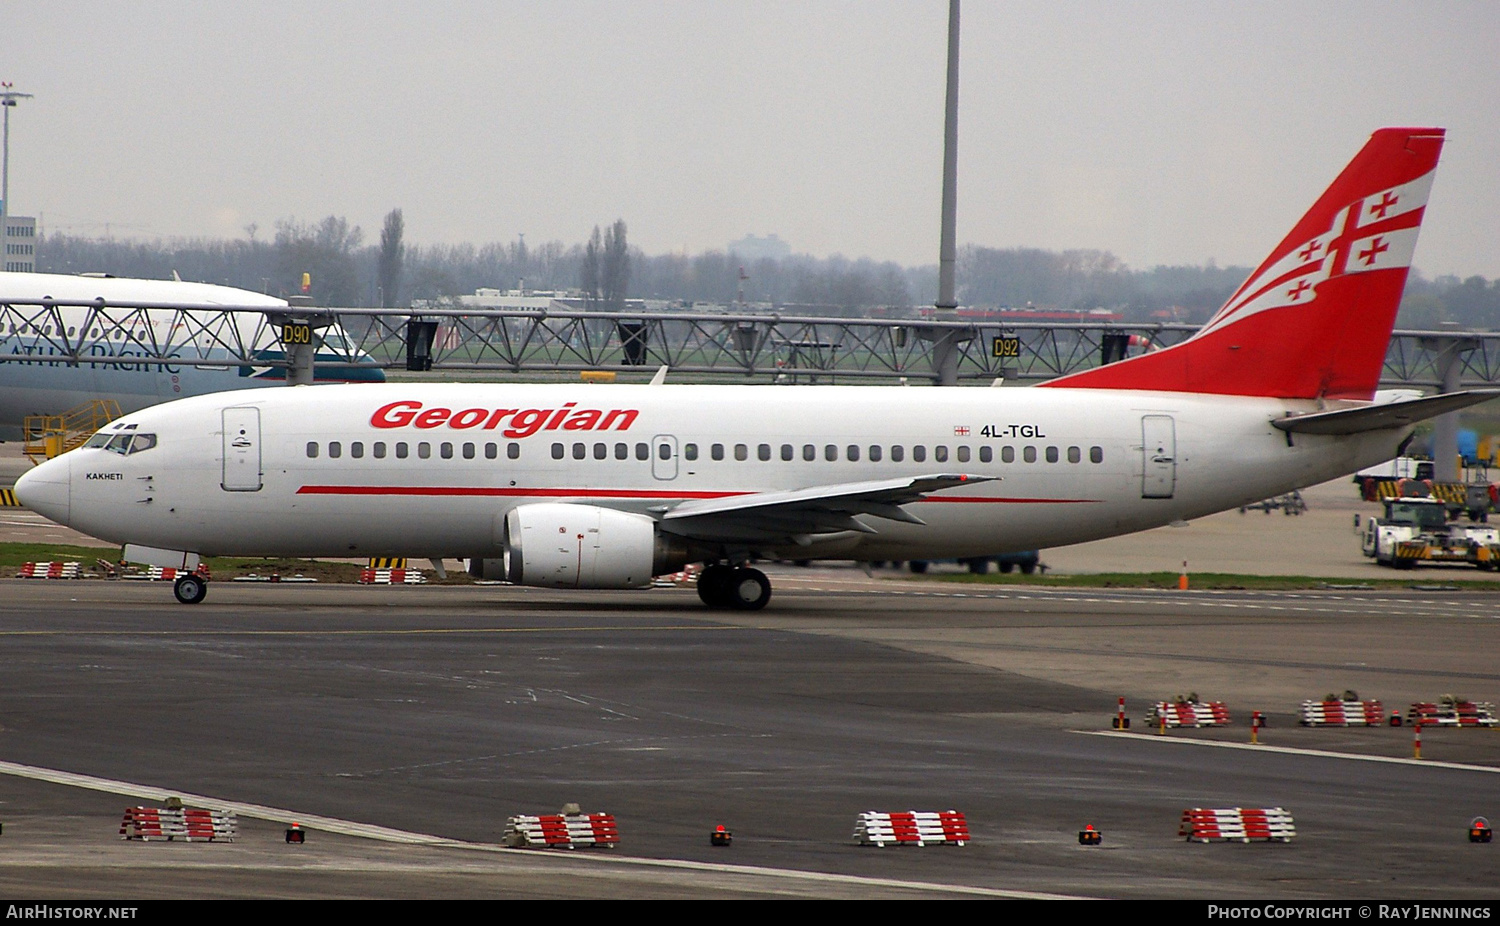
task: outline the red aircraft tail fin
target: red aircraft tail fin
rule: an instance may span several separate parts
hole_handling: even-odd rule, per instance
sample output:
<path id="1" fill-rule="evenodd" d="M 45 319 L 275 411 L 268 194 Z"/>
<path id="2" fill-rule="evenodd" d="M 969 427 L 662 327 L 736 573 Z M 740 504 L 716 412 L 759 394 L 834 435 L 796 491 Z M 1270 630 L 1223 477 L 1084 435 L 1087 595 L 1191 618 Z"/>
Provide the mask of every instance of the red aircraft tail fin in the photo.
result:
<path id="1" fill-rule="evenodd" d="M 1377 386 L 1445 134 L 1441 128 L 1385 128 L 1378 131 L 1276 248 L 1200 332 L 1173 347 L 1047 382 L 1050 387 L 1131 389 L 1298 398 L 1371 398 Z"/>

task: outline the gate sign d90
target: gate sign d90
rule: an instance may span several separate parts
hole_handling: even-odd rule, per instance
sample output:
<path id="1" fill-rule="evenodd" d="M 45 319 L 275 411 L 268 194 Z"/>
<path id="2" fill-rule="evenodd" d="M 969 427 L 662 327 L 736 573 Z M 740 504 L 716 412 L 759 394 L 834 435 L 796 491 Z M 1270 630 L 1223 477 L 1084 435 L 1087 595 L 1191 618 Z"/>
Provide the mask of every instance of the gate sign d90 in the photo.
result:
<path id="1" fill-rule="evenodd" d="M 310 324 L 304 322 L 283 324 L 281 338 L 285 345 L 312 345 L 312 329 Z"/>

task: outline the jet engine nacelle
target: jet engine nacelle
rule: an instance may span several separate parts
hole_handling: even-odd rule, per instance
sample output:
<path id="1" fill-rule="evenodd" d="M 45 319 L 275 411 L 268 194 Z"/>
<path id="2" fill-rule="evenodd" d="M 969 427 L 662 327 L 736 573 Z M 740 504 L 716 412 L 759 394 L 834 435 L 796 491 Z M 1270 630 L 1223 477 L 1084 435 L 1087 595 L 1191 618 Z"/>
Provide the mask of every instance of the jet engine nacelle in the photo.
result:
<path id="1" fill-rule="evenodd" d="M 567 588 L 606 589 L 642 588 L 650 586 L 653 576 L 679 568 L 688 561 L 680 543 L 658 533 L 655 520 L 645 515 L 580 504 L 544 503 L 518 506 L 505 515 L 504 569 L 507 580 L 518 585 Z"/>

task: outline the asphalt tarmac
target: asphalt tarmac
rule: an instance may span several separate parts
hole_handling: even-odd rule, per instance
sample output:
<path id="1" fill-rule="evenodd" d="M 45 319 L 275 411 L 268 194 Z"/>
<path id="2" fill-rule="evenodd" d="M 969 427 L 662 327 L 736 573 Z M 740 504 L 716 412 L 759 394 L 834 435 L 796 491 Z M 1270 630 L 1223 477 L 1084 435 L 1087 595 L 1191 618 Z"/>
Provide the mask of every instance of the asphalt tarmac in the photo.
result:
<path id="1" fill-rule="evenodd" d="M 502 587 L 213 586 L 203 606 L 177 606 L 165 583 L 0 581 L 0 856 L 0 890 L 13 897 L 859 897 L 1500 898 L 1500 850 L 1465 838 L 1473 815 L 1500 820 L 1500 732 L 1428 729 L 1415 762 L 1410 727 L 1305 729 L 1294 722 L 1299 701 L 1351 688 L 1392 708 L 1450 693 L 1493 702 L 1500 693 L 1498 597 L 1488 593 L 1339 590 L 1297 593 L 1035 590 L 872 579 L 853 569 L 777 569 L 772 606 L 754 615 L 706 611 L 687 588 L 577 594 Z M 174 795 L 240 813 L 242 836 L 232 844 L 128 843 L 117 835 L 123 809 Z M 568 802 L 617 815 L 622 845 L 610 851 L 504 850 L 498 845 L 510 814 L 554 812 Z M 851 844 L 861 810 L 962 810 L 974 837 L 967 847 L 880 848 Z M 1299 833 L 1291 843 L 1187 843 L 1176 831 L 1186 807 L 1286 807 Z M 1155 736 L 1141 727 L 1147 701 L 1190 691 L 1229 703 L 1233 726 Z M 1109 730 L 1119 695 L 1135 722 L 1129 734 Z M 308 829 L 306 845 L 286 846 L 282 832 L 292 818 Z M 711 848 L 708 831 L 721 822 L 735 833 L 731 848 Z M 1266 711 L 1271 725 L 1249 746 L 1249 711 Z M 1100 848 L 1080 847 L 1076 832 L 1091 823 L 1104 834 Z"/>

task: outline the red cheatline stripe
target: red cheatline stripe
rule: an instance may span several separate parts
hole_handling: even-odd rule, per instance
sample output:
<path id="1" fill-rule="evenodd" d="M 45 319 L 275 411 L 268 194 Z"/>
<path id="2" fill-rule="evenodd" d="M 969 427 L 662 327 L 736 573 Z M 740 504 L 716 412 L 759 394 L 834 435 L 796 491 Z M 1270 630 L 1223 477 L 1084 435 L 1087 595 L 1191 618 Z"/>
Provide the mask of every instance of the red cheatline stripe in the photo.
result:
<path id="1" fill-rule="evenodd" d="M 604 489 L 489 487 L 303 485 L 296 494 L 364 496 L 495 497 L 526 497 L 662 499 L 710 499 L 754 495 L 752 491 L 716 491 L 608 490 Z M 995 497 L 930 497 L 917 500 L 924 502 L 997 504 L 1072 504 L 1101 502 L 1096 499 L 1062 499 Z"/>

